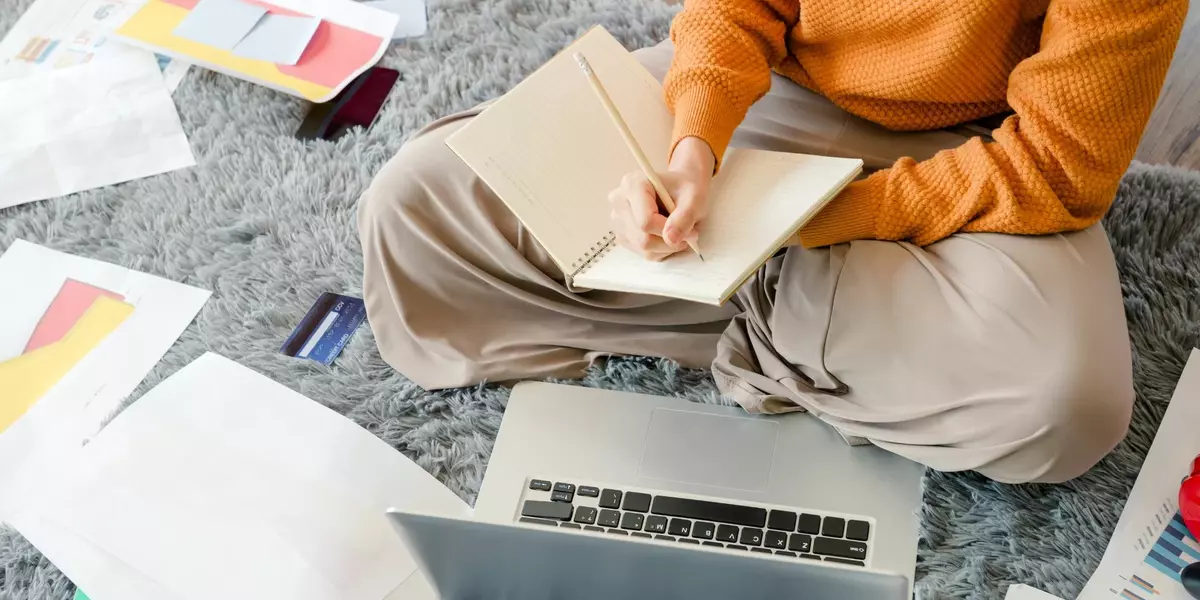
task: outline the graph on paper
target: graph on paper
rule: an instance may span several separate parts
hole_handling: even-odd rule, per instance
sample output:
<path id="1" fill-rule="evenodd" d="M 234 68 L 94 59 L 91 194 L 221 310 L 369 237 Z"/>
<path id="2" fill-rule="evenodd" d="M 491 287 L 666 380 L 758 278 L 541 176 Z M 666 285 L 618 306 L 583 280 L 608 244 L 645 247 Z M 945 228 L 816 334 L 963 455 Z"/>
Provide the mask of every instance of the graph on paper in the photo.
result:
<path id="1" fill-rule="evenodd" d="M 1200 562 L 1200 544 L 1187 530 L 1175 502 L 1168 501 L 1163 503 L 1154 516 L 1153 525 L 1148 525 L 1135 541 L 1139 553 L 1145 557 L 1130 573 L 1119 575 L 1118 586 L 1108 589 L 1113 596 L 1128 600 L 1184 600 L 1188 597 L 1182 586 L 1179 575 L 1181 570 L 1192 563 Z"/>

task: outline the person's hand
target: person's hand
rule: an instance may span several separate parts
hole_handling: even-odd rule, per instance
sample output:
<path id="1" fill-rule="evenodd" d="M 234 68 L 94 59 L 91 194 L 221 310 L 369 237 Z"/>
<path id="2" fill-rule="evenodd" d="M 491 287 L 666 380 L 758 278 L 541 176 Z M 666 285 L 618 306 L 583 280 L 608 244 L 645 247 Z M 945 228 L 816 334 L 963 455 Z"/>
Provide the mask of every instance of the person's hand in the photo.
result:
<path id="1" fill-rule="evenodd" d="M 622 179 L 620 186 L 609 194 L 612 226 L 619 244 L 650 260 L 660 261 L 673 254 L 688 249 L 686 242 L 698 240 L 700 223 L 708 214 L 708 190 L 713 174 L 715 158 L 707 143 L 694 136 L 682 140 L 677 144 L 667 172 L 659 174 L 665 188 L 676 204 L 675 211 L 668 217 L 660 214 L 655 189 L 641 171 L 628 174 Z"/>

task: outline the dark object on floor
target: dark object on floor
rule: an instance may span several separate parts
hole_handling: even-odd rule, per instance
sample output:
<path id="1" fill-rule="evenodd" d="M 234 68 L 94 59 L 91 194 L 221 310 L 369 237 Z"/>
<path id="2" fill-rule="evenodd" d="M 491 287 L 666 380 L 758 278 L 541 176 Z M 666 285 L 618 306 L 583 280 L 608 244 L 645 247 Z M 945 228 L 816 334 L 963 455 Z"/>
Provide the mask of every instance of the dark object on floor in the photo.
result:
<path id="1" fill-rule="evenodd" d="M 365 303 L 362 299 L 327 292 L 322 294 L 281 347 L 280 352 L 289 356 L 317 361 L 327 366 L 331 364 L 366 317 Z"/>
<path id="2" fill-rule="evenodd" d="M 1200 562 L 1185 567 L 1181 573 L 1180 577 L 1184 587 L 1194 599 L 1200 600 Z"/>
<path id="3" fill-rule="evenodd" d="M 398 71 L 381 67 L 372 67 L 358 77 L 329 102 L 313 105 L 295 135 L 298 139 L 307 140 L 318 139 L 335 140 L 352 127 L 357 126 L 367 128 L 373 123 L 387 96 L 399 77 Z"/>

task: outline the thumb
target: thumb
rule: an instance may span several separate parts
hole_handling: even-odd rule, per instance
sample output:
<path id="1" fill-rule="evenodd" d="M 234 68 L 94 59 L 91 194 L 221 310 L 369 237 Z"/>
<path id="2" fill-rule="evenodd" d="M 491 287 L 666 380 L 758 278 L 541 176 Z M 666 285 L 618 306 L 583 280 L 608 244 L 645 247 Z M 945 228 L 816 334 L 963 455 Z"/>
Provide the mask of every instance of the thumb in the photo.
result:
<path id="1" fill-rule="evenodd" d="M 679 194 L 676 200 L 676 210 L 667 218 L 664 228 L 664 238 L 669 244 L 677 246 L 692 236 L 699 214 L 698 198 L 695 193 Z"/>

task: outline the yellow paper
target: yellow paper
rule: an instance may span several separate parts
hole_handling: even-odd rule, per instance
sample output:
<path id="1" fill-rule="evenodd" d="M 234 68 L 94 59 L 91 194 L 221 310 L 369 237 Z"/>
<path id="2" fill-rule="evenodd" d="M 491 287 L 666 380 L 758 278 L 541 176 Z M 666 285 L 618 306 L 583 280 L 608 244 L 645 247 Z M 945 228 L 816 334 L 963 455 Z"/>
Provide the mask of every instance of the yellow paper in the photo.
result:
<path id="1" fill-rule="evenodd" d="M 95 347 L 117 328 L 135 310 L 132 305 L 105 297 L 99 297 L 65 336 L 59 341 L 7 361 L 0 363 L 0 434 L 21 416 Z"/>
<path id="2" fill-rule="evenodd" d="M 331 95 L 329 88 L 282 73 L 273 63 L 236 56 L 231 52 L 173 35 L 173 31 L 189 13 L 187 9 L 159 0 L 150 0 L 114 32 L 120 35 L 139 41 L 151 46 L 164 49 L 194 60 L 293 90 L 308 99 L 316 101 Z"/>

